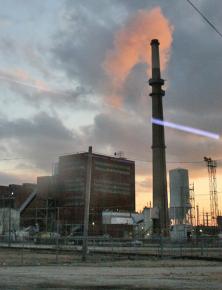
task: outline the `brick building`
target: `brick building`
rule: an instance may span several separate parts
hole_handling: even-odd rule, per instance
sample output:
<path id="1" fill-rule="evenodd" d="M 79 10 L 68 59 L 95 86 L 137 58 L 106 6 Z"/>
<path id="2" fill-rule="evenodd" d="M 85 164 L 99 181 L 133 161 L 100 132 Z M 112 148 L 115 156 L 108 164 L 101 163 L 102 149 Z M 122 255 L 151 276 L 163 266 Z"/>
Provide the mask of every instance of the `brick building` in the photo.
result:
<path id="1" fill-rule="evenodd" d="M 100 235 L 105 233 L 106 229 L 102 224 L 102 211 L 107 210 L 129 211 L 131 212 L 135 211 L 135 162 L 126 159 L 107 156 L 96 154 L 92 154 L 92 175 L 91 186 L 89 232 L 93 235 Z M 73 220 L 75 227 L 81 227 L 83 223 L 84 203 L 88 154 L 88 153 L 84 153 L 62 156 L 59 159 L 59 164 L 58 168 L 60 183 L 63 189 L 63 205 L 66 206 L 72 205 L 73 207 L 69 216 L 68 209 L 64 209 L 65 212 L 64 217 L 69 217 L 67 220 Z M 115 235 L 114 231 L 116 227 L 113 227 L 112 235 Z M 67 223 L 64 219 L 63 224 Z"/>
<path id="2" fill-rule="evenodd" d="M 83 230 L 85 193 L 88 155 L 88 152 L 69 155 L 59 157 L 58 167 L 54 176 L 48 176 L 38 177 L 37 182 L 37 195 L 30 205 L 26 208 L 23 214 L 23 223 L 27 224 L 26 220 L 33 224 L 38 222 L 41 230 L 48 231 L 55 231 L 58 225 L 61 234 L 66 235 L 72 234 L 75 235 L 81 235 Z M 120 235 L 119 231 L 115 233 L 116 226 L 108 227 L 102 224 L 102 212 L 105 210 L 135 212 L 135 162 L 122 158 L 111 157 L 93 153 L 92 156 L 92 170 L 91 191 L 89 221 L 89 235 L 98 235 L 109 234 L 113 236 Z"/>

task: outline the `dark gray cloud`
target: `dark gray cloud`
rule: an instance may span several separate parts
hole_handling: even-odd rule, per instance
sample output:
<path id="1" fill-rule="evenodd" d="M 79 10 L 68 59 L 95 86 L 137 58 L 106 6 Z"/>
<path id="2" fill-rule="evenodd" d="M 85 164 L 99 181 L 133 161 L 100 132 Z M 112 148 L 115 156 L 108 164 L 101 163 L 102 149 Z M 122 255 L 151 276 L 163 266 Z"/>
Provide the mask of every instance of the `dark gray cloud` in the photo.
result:
<path id="1" fill-rule="evenodd" d="M 92 125 L 83 127 L 78 132 L 66 128 L 60 119 L 56 116 L 50 116 L 45 113 L 39 113 L 29 120 L 25 119 L 18 119 L 13 121 L 9 121 L 4 118 L 0 118 L 0 135 L 1 143 L 6 142 L 8 147 L 8 153 L 13 152 L 14 156 L 26 159 L 20 162 L 18 167 L 27 169 L 29 167 L 32 171 L 35 167 L 44 170 L 50 170 L 51 166 L 51 162 L 55 160 L 59 155 L 85 150 L 90 144 L 96 152 L 113 154 L 119 150 L 124 151 L 126 157 L 144 160 L 144 158 L 151 158 L 147 144 L 150 144 L 148 135 L 149 129 L 149 124 L 142 123 L 133 116 L 126 113 L 125 116 L 117 112 L 113 119 L 113 113 L 109 113 L 97 115 Z M 5 150 L 4 145 L 1 150 Z"/>
<path id="2" fill-rule="evenodd" d="M 87 143 L 92 144 L 99 150 L 104 151 L 102 150 L 112 149 L 113 153 L 119 150 L 125 152 L 128 157 L 133 155 L 136 156 L 141 156 L 141 152 L 146 152 L 142 155 L 148 154 L 147 145 L 149 142 L 148 132 L 150 127 L 149 123 L 143 123 L 140 119 L 136 119 L 134 115 L 132 115 L 125 113 L 116 111 L 116 112 L 113 111 L 109 113 L 104 113 L 97 115 L 92 125 L 84 128 L 82 128 Z M 137 152 L 140 152 L 138 155 Z"/>
<path id="3" fill-rule="evenodd" d="M 171 54 L 171 60 L 168 69 L 168 76 L 170 83 L 169 89 L 167 93 L 170 97 L 168 99 L 168 106 L 176 110 L 178 109 L 193 115 L 203 116 L 207 111 L 207 115 L 212 114 L 217 114 L 222 104 L 221 91 L 222 87 L 220 80 L 220 76 L 222 72 L 221 61 L 221 54 L 220 49 L 222 41 L 213 31 L 206 33 L 206 28 L 202 25 L 195 33 L 189 30 L 175 30 L 174 37 L 174 42 Z M 209 41 L 209 33 L 210 35 L 211 41 Z"/>
<path id="4" fill-rule="evenodd" d="M 92 90 L 87 88 L 80 85 L 75 86 L 75 88 L 71 88 L 62 90 L 56 89 L 50 87 L 44 82 L 40 80 L 29 78 L 28 73 L 27 76 L 28 80 L 23 80 L 23 77 L 19 75 L 24 73 L 26 77 L 26 73 L 22 71 L 21 72 L 17 71 L 14 72 L 0 71 L 0 83 L 5 86 L 6 86 L 17 96 L 19 95 L 20 99 L 24 101 L 28 104 L 33 106 L 42 107 L 46 106 L 47 104 L 52 108 L 64 107 L 65 108 L 72 106 L 74 110 L 75 109 L 82 108 L 87 108 L 92 109 L 96 108 L 96 104 L 93 98 Z"/>
<path id="5" fill-rule="evenodd" d="M 19 119 L 15 121 L 8 121 L 4 119 L 1 119 L 0 126 L 0 133 L 1 139 L 8 138 L 26 138 L 27 136 L 32 138 L 34 136 L 41 139 L 40 137 L 45 136 L 50 133 L 50 137 L 53 138 L 59 137 L 65 139 L 71 139 L 71 133 L 62 124 L 57 118 L 48 116 L 44 113 L 40 113 L 31 120 L 23 119 Z"/>
<path id="6" fill-rule="evenodd" d="M 8 174 L 4 172 L 1 172 L 0 170 L 0 184 L 3 185 L 8 186 L 10 184 L 21 184 L 23 181 L 21 177 L 19 177 L 15 174 Z"/>
<path id="7" fill-rule="evenodd" d="M 107 51 L 112 45 L 114 31 L 119 27 L 118 12 L 118 6 L 113 5 L 111 1 L 103 1 L 101 6 L 101 2 L 89 1 L 78 1 L 74 3 L 73 1 L 66 1 L 66 8 L 63 12 L 63 20 L 64 24 L 54 38 L 54 45 L 51 50 L 52 56 L 52 66 L 56 67 L 56 69 L 65 72 L 67 78 L 71 81 L 76 80 L 87 90 L 92 90 L 95 99 L 99 96 L 106 96 L 107 92 L 108 80 L 103 68 L 103 63 Z"/>
<path id="8" fill-rule="evenodd" d="M 61 154 L 81 149 L 81 142 L 78 135 L 74 132 L 65 127 L 59 118 L 55 116 L 50 116 L 44 113 L 39 113 L 38 115 L 34 116 L 32 120 L 22 119 L 18 119 L 14 121 L 10 121 L 3 119 L 0 120 L 0 138 L 3 142 L 7 142 L 10 151 L 14 152 L 14 156 L 24 157 L 31 165 L 41 169 L 48 170 L 50 169 L 53 161 Z"/>

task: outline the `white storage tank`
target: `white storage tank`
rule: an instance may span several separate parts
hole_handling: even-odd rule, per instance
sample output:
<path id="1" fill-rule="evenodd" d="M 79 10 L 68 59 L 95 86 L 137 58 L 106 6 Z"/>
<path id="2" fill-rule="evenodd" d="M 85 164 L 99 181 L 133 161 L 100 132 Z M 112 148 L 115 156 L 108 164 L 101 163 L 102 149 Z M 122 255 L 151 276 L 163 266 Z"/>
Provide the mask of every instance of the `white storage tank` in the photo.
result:
<path id="1" fill-rule="evenodd" d="M 170 170 L 169 174 L 170 178 L 170 217 L 176 219 L 182 220 L 185 216 L 190 206 L 189 181 L 188 170 L 186 169 L 178 168 L 176 169 Z"/>
<path id="2" fill-rule="evenodd" d="M 170 236 L 172 241 L 179 241 L 181 242 L 189 240 L 192 238 L 192 225 L 188 224 L 176 224 L 172 226 L 171 227 L 170 232 Z"/>

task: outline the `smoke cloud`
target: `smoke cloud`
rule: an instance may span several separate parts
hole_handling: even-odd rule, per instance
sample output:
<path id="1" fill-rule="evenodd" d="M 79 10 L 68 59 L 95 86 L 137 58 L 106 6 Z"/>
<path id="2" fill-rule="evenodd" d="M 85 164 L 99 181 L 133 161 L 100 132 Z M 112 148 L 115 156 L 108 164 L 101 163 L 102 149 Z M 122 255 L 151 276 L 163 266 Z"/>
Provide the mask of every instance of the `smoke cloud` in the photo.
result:
<path id="1" fill-rule="evenodd" d="M 116 96 L 121 95 L 121 89 L 128 75 L 135 65 L 139 63 L 147 63 L 149 71 L 151 64 L 151 52 L 149 45 L 151 39 L 158 38 L 161 44 L 160 47 L 161 69 L 165 69 L 169 56 L 170 49 L 172 42 L 172 36 L 173 28 L 166 17 L 162 13 L 162 12 L 159 6 L 148 11 L 140 10 L 132 17 L 128 21 L 116 34 L 114 38 L 113 49 L 108 51 L 103 65 L 107 75 L 111 78 L 112 84 L 113 95 Z M 115 105 L 121 103 L 121 96 L 119 102 L 115 96 Z"/>

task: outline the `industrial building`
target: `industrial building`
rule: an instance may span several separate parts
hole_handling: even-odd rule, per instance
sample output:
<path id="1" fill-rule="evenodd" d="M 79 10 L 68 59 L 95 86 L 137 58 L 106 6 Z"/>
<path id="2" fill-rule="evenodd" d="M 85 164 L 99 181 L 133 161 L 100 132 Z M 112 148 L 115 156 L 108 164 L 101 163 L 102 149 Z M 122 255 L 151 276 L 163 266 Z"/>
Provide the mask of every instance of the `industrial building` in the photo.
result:
<path id="1" fill-rule="evenodd" d="M 55 175 L 49 176 L 38 177 L 37 182 L 37 192 L 31 203 L 24 210 L 22 218 L 23 222 L 26 226 L 38 224 L 41 231 L 47 231 L 51 232 L 59 230 L 62 235 L 81 235 L 83 230 L 85 198 L 87 171 L 88 152 L 82 153 L 60 156 Z M 126 235 L 126 232 L 118 230 L 114 224 L 108 226 L 103 224 L 102 219 L 102 212 L 106 210 L 130 212 L 135 212 L 135 162 L 126 159 L 108 156 L 92 153 L 92 169 L 91 188 L 89 218 L 89 235 L 101 235 L 108 234 L 112 236 L 120 236 Z M 125 225 L 127 232 L 132 232 L 132 226 L 129 230 L 129 225 Z"/>
<path id="2" fill-rule="evenodd" d="M 103 226 L 105 226 L 107 232 L 113 231 L 113 228 L 115 228 L 115 235 L 119 237 L 134 237 L 138 236 L 138 229 L 144 220 L 144 218 L 143 214 L 139 213 L 122 211 L 110 211 L 106 210 L 102 212 L 102 218 Z"/>

